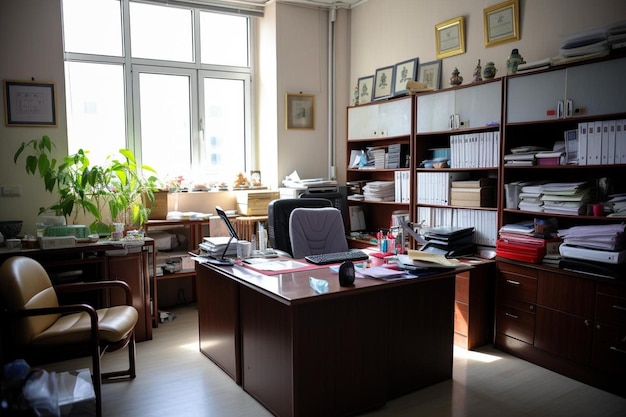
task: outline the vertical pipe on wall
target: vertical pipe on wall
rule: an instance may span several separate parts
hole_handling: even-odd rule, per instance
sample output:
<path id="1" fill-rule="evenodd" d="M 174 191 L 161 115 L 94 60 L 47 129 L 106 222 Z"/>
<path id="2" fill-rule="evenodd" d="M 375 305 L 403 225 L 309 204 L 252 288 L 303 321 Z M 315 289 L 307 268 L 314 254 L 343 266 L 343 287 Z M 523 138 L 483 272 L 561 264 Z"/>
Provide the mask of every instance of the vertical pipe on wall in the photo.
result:
<path id="1" fill-rule="evenodd" d="M 328 139 L 329 179 L 336 179 L 335 168 L 335 114 L 334 110 L 335 98 L 335 69 L 334 36 L 334 24 L 336 17 L 336 6 L 333 5 L 329 10 L 328 43 Z"/>

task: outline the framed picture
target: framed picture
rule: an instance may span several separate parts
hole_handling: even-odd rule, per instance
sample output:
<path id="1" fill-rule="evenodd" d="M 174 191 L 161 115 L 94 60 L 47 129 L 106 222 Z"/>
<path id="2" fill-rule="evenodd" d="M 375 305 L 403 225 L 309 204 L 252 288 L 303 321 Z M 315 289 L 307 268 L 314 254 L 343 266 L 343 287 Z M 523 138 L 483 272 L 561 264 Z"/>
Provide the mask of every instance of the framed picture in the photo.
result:
<path id="1" fill-rule="evenodd" d="M 395 75 L 394 82 L 393 95 L 399 95 L 406 94 L 408 91 L 406 87 L 408 81 L 416 81 L 417 70 L 418 64 L 418 58 L 415 58 L 396 64 L 394 68 L 394 73 Z"/>
<path id="2" fill-rule="evenodd" d="M 464 19 L 462 16 L 440 23 L 435 26 L 436 52 L 437 59 L 440 59 L 460 54 L 465 53 L 464 32 Z"/>
<path id="3" fill-rule="evenodd" d="M 369 75 L 371 76 L 362 77 L 358 79 L 358 104 L 364 104 L 368 103 L 372 101 L 374 77 L 374 75 Z"/>
<path id="4" fill-rule="evenodd" d="M 437 61 L 426 62 L 428 63 L 419 64 L 418 81 L 424 84 L 429 88 L 436 90 L 440 88 L 441 70 L 441 60 L 435 60 Z"/>
<path id="5" fill-rule="evenodd" d="M 377 100 L 391 96 L 393 93 L 393 81 L 394 83 L 393 74 L 394 66 L 390 66 L 388 67 L 380 68 L 376 70 L 374 77 L 374 83 L 373 100 Z"/>
<path id="6" fill-rule="evenodd" d="M 519 0 L 509 0 L 502 3 L 484 9 L 484 32 L 485 46 L 488 47 L 495 45 L 520 39 L 519 24 Z"/>
<path id="7" fill-rule="evenodd" d="M 12 81 L 4 80 L 4 84 L 3 88 L 5 103 L 5 126 L 57 126 L 55 99 L 55 84 L 51 83 L 24 81 Z"/>
<path id="8" fill-rule="evenodd" d="M 315 96 L 313 95 L 300 93 L 296 94 L 286 93 L 286 129 L 314 129 L 314 118 Z"/>

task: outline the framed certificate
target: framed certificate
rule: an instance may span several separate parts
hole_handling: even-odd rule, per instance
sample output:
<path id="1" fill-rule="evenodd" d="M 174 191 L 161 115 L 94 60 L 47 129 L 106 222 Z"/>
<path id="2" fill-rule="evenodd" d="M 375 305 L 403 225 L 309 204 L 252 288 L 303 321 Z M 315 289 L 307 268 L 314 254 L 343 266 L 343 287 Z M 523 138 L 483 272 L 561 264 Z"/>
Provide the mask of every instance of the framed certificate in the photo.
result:
<path id="1" fill-rule="evenodd" d="M 484 9 L 484 32 L 485 46 L 488 47 L 499 44 L 520 39 L 519 24 L 519 0 L 509 0 L 502 3 Z"/>
<path id="2" fill-rule="evenodd" d="M 440 59 L 460 54 L 465 53 L 464 32 L 464 19 L 462 16 L 440 23 L 435 26 L 436 47 L 437 59 Z"/>

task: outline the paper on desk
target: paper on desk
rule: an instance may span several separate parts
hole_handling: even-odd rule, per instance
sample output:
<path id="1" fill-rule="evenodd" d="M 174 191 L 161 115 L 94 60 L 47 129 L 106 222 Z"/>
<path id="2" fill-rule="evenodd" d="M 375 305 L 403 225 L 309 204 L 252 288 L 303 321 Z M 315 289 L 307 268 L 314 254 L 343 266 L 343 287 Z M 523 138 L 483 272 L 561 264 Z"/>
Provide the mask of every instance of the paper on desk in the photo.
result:
<path id="1" fill-rule="evenodd" d="M 456 266 L 460 264 L 460 261 L 456 259 L 449 259 L 445 257 L 445 255 L 431 253 L 408 249 L 408 258 L 414 261 L 422 261 L 429 262 L 445 266 Z"/>
<path id="2" fill-rule="evenodd" d="M 258 263 L 254 263 L 254 269 L 260 270 L 273 271 L 278 271 L 295 269 L 305 267 L 310 265 L 301 262 L 290 260 L 283 260 L 281 261 L 274 261 Z"/>

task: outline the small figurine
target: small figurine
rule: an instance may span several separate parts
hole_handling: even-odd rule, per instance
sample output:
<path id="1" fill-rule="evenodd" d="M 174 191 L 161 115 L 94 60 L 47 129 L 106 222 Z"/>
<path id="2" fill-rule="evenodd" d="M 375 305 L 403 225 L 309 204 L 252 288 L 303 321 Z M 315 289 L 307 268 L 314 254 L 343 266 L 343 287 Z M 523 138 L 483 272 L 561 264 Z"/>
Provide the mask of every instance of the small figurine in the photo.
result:
<path id="1" fill-rule="evenodd" d="M 518 65 L 526 63 L 521 55 L 519 54 L 518 49 L 513 49 L 510 55 L 507 60 L 507 74 L 510 75 L 515 75 L 517 71 Z"/>
<path id="2" fill-rule="evenodd" d="M 482 68 L 480 63 L 480 59 L 478 59 L 477 65 L 473 73 L 473 82 L 477 82 L 482 81 L 482 75 L 481 77 Z"/>
<path id="3" fill-rule="evenodd" d="M 353 97 L 353 105 L 355 106 L 359 105 L 359 90 L 358 86 L 359 85 L 355 86 Z"/>
<path id="4" fill-rule="evenodd" d="M 450 79 L 450 84 L 455 86 L 458 85 L 462 84 L 463 80 L 463 78 L 460 74 L 459 70 L 455 66 L 455 68 Z"/>
<path id="5" fill-rule="evenodd" d="M 492 62 L 488 62 L 484 68 L 483 71 L 483 78 L 486 79 L 491 79 L 495 77 L 497 70 L 494 63 Z"/>

